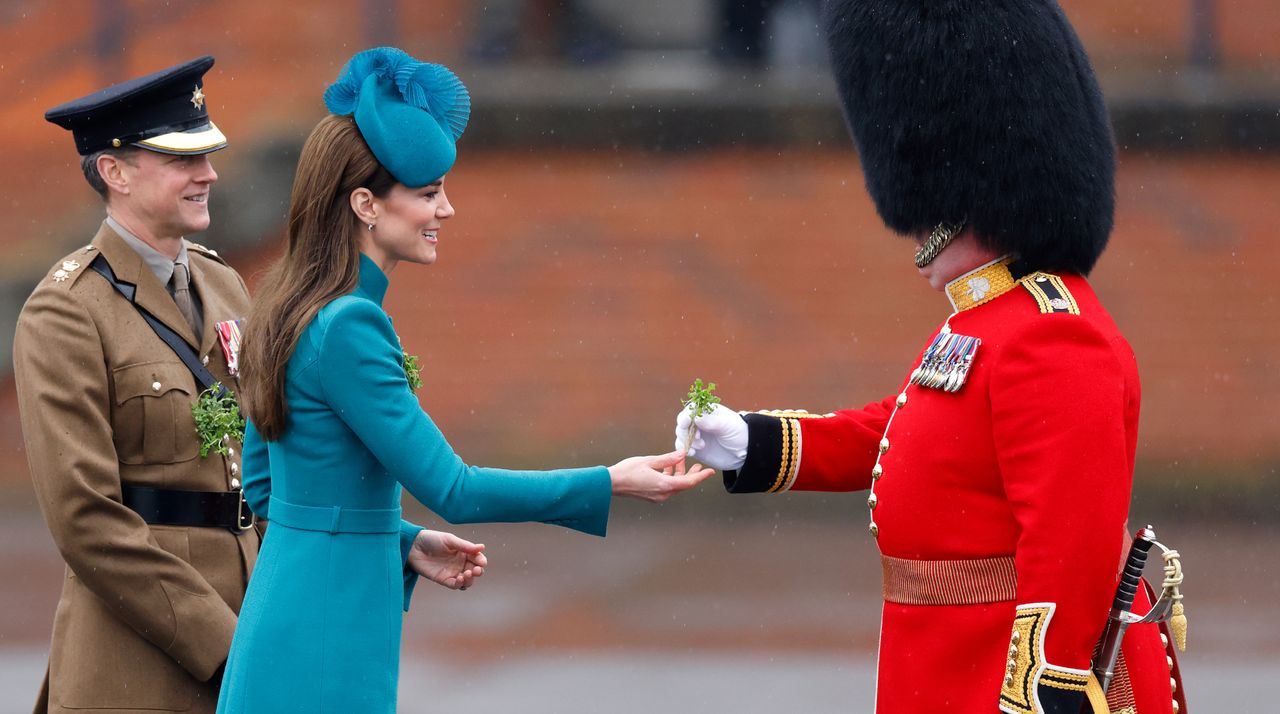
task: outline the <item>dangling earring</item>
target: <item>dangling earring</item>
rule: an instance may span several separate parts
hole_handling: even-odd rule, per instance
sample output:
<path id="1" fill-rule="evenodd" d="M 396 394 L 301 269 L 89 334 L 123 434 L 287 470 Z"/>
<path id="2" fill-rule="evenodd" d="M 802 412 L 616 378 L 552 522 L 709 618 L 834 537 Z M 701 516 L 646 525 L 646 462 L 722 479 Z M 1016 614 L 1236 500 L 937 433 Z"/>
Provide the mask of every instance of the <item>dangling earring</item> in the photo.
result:
<path id="1" fill-rule="evenodd" d="M 375 227 L 375 224 L 371 223 L 369 223 L 368 226 L 368 230 L 373 231 Z"/>

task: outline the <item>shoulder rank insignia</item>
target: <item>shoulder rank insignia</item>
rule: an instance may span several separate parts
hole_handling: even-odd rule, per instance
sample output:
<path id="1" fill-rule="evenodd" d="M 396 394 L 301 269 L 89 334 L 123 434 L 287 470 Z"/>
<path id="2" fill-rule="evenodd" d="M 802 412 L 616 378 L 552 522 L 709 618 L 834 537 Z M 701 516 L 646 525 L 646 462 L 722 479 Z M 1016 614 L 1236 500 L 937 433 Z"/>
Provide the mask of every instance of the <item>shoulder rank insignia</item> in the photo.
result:
<path id="1" fill-rule="evenodd" d="M 1067 313 L 1080 315 L 1080 308 L 1060 277 L 1048 273 L 1038 272 L 1029 275 L 1021 280 L 1022 286 L 1032 295 L 1040 309 L 1041 313 Z"/>
<path id="2" fill-rule="evenodd" d="M 981 342 L 980 338 L 961 335 L 944 328 L 934 339 L 926 350 L 920 366 L 911 374 L 910 383 L 949 392 L 957 392 L 964 384 Z"/>
<path id="3" fill-rule="evenodd" d="M 72 273 L 81 267 L 77 261 L 73 260 L 65 260 L 59 269 L 55 270 L 52 275 L 55 282 L 62 282 L 68 279 Z"/>

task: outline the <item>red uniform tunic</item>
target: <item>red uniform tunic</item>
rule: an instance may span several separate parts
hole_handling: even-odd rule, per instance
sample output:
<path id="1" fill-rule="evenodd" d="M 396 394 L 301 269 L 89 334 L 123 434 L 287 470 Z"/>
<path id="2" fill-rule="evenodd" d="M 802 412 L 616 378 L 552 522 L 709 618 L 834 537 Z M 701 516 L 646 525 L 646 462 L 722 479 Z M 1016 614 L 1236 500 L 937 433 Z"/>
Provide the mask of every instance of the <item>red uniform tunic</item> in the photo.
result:
<path id="1" fill-rule="evenodd" d="M 1015 282 L 1004 259 L 974 271 L 947 285 L 957 311 L 938 332 L 951 332 L 952 366 L 973 348 L 966 378 L 955 392 L 936 387 L 948 374 L 922 367 L 923 350 L 899 394 L 859 409 L 818 416 L 797 411 L 746 414 L 750 435 L 747 460 L 741 470 L 725 474 L 729 491 L 869 491 L 870 529 L 884 557 L 886 578 L 876 701 L 879 714 L 1031 712 L 1079 712 L 1092 655 L 1112 603 L 1124 552 L 1140 401 L 1138 373 L 1133 352 L 1083 277 L 1033 274 Z M 1170 669 L 1157 625 L 1138 625 L 1129 629 L 1122 650 L 1135 709 L 1126 709 L 1123 676 L 1111 689 L 1114 712 L 1164 714 L 1172 711 Z M 1140 592 L 1138 612 L 1150 604 Z"/>

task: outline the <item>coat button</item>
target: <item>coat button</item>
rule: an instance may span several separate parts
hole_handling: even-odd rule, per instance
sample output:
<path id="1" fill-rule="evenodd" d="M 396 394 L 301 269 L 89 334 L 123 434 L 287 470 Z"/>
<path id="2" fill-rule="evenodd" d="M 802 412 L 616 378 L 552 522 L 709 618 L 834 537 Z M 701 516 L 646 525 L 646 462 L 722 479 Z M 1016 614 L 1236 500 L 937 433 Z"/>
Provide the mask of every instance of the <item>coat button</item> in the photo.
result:
<path id="1" fill-rule="evenodd" d="M 158 392 L 162 389 L 162 385 L 160 381 L 154 381 L 151 386 L 154 392 Z"/>
<path id="2" fill-rule="evenodd" d="M 890 443 L 887 437 L 885 437 L 880 440 L 879 445 L 879 454 L 886 454 L 890 447 Z"/>
<path id="3" fill-rule="evenodd" d="M 872 475 L 873 479 L 878 480 L 880 479 L 883 473 L 883 469 L 881 465 L 877 463 L 872 470 Z"/>
<path id="4" fill-rule="evenodd" d="M 238 464 L 232 463 L 230 466 L 230 472 L 233 476 L 238 474 L 239 468 Z"/>
<path id="5" fill-rule="evenodd" d="M 872 510 L 874 510 L 878 504 L 878 498 L 875 493 L 871 493 L 868 497 L 867 502 L 868 507 Z"/>
<path id="6" fill-rule="evenodd" d="M 208 365 L 210 359 L 208 355 L 206 355 L 201 358 L 201 361 L 202 365 Z"/>
<path id="7" fill-rule="evenodd" d="M 1016 660 L 1011 658 L 1007 663 L 1007 670 L 1010 674 L 1016 670 L 1017 664 Z"/>
<path id="8" fill-rule="evenodd" d="M 1174 667 L 1174 662 L 1172 656 L 1167 656 L 1166 659 L 1168 668 L 1171 672 Z"/>
<path id="9" fill-rule="evenodd" d="M 879 532 L 877 524 L 873 522 L 869 524 L 868 530 L 870 534 L 874 537 L 878 538 L 878 534 Z"/>
<path id="10" fill-rule="evenodd" d="M 1015 646 L 1020 640 L 1020 634 L 1016 629 L 1011 636 L 1011 641 Z"/>
<path id="11" fill-rule="evenodd" d="M 896 400 L 896 405 L 898 408 L 902 408 L 906 406 L 908 399 L 906 392 L 905 391 L 899 395 Z"/>
<path id="12" fill-rule="evenodd" d="M 228 452 L 226 457 L 231 458 L 235 457 L 235 452 L 234 448 L 228 447 L 227 452 Z"/>
<path id="13" fill-rule="evenodd" d="M 233 491 L 241 487 L 241 482 L 237 479 L 233 478 L 230 482 L 230 486 Z"/>
<path id="14" fill-rule="evenodd" d="M 1169 640 L 1167 636 L 1161 632 L 1160 637 L 1163 647 L 1167 649 L 1169 645 Z"/>
<path id="15" fill-rule="evenodd" d="M 1018 648 L 1016 645 L 1011 645 L 1009 649 L 1009 655 L 1011 659 L 1017 656 Z"/>
<path id="16" fill-rule="evenodd" d="M 1178 714 L 1180 707 L 1177 701 L 1175 699 L 1172 703 L 1172 710 L 1173 714 Z"/>
<path id="17" fill-rule="evenodd" d="M 1178 688 L 1177 680 L 1171 677 L 1170 680 L 1171 692 L 1176 692 Z"/>
<path id="18" fill-rule="evenodd" d="M 1014 682 L 1014 678 L 1012 674 L 1010 674 L 1005 677 L 1004 682 L 1004 687 L 1012 687 Z"/>

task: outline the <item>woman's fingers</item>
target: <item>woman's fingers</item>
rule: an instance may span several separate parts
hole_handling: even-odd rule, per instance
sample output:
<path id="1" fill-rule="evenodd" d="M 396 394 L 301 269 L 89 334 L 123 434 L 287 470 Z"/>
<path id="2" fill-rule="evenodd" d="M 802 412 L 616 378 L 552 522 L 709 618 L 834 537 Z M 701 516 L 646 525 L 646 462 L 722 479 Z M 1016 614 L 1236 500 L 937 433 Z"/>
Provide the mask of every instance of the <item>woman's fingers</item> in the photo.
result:
<path id="1" fill-rule="evenodd" d="M 444 542 L 445 546 L 453 550 L 462 552 L 472 556 L 481 553 L 485 547 L 483 544 L 476 544 L 461 538 L 451 533 L 444 533 Z"/>
<path id="2" fill-rule="evenodd" d="M 678 463 L 684 459 L 686 453 L 682 450 L 675 450 L 666 454 L 646 457 L 647 465 L 654 470 L 661 470 L 669 467 L 673 467 Z"/>

